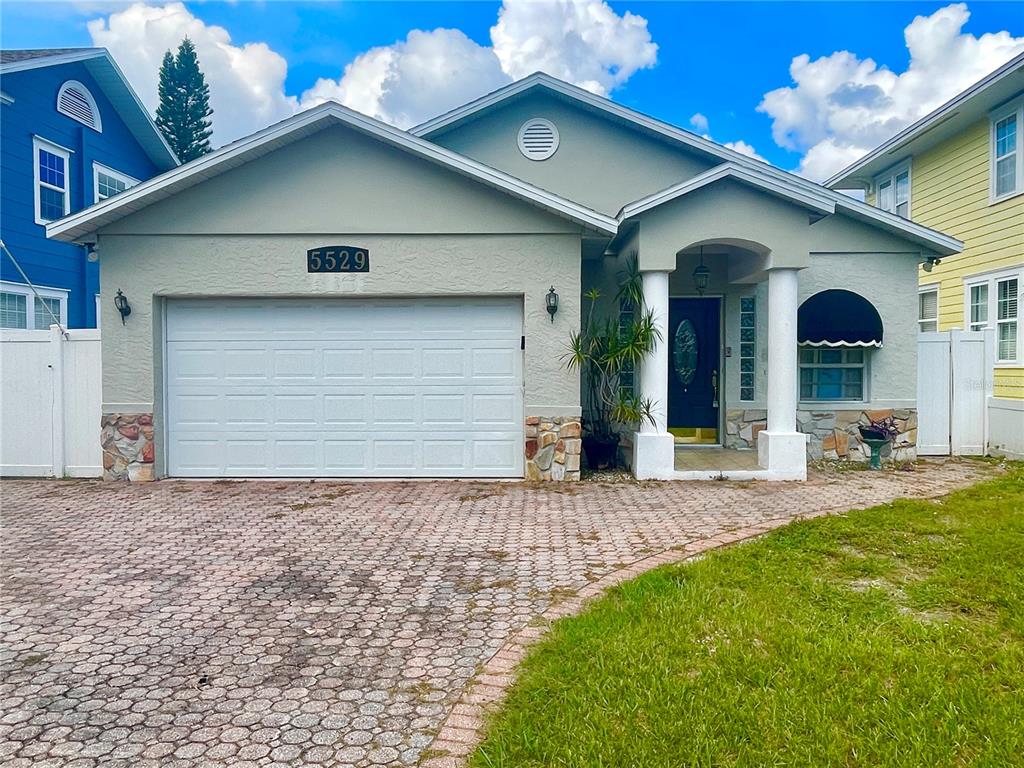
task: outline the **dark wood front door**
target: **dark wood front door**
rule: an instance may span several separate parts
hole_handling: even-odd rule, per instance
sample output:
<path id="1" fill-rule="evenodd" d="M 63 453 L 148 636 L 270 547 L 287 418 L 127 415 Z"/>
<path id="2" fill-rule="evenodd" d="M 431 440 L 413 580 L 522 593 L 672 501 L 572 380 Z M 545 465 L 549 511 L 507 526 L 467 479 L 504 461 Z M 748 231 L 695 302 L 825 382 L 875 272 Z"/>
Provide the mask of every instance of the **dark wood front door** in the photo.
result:
<path id="1" fill-rule="evenodd" d="M 694 429 L 696 438 L 717 436 L 721 385 L 720 356 L 720 298 L 679 298 L 670 300 L 669 323 L 669 354 L 668 427 L 678 435 L 689 434 Z"/>

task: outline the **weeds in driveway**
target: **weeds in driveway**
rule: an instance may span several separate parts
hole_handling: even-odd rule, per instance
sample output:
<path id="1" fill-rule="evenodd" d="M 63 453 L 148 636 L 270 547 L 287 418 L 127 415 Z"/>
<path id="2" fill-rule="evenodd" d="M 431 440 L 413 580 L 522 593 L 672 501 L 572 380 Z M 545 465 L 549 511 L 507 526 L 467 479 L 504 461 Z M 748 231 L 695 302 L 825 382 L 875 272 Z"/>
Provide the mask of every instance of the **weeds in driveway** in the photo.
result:
<path id="1" fill-rule="evenodd" d="M 711 554 L 697 561 L 661 568 L 615 589 L 578 616 L 555 623 L 547 640 L 535 647 L 521 667 L 518 680 L 471 762 L 474 767 L 555 766 L 584 768 L 698 766 L 1024 766 L 1024 488 L 1024 464 L 1007 465 L 1005 476 L 934 501 L 902 501 L 844 515 L 795 523 L 757 540 Z"/>

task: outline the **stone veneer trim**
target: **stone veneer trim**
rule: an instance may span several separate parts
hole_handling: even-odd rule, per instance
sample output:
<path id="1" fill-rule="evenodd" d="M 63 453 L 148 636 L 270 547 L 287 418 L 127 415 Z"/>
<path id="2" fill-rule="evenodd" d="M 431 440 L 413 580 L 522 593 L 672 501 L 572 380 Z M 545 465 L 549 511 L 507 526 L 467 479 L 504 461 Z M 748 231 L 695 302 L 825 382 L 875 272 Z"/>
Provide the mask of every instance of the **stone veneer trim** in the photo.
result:
<path id="1" fill-rule="evenodd" d="M 155 479 L 154 468 L 154 456 L 155 450 L 153 420 L 153 413 L 111 413 L 101 415 L 101 441 L 103 456 L 104 479 L 119 481 L 151 481 Z"/>
<path id="2" fill-rule="evenodd" d="M 894 417 L 900 432 L 890 448 L 883 449 L 883 457 L 899 463 L 916 460 L 917 409 L 873 409 L 853 408 L 846 409 L 797 410 L 797 426 L 799 431 L 811 436 L 807 448 L 808 460 L 821 459 L 867 461 L 870 457 L 870 450 L 860 438 L 858 427 L 865 426 L 871 421 Z M 763 409 L 729 409 L 726 414 L 726 447 L 756 450 L 758 433 L 766 427 L 767 412 Z"/>
<path id="3" fill-rule="evenodd" d="M 548 416 L 532 415 L 525 418 L 525 476 L 528 481 L 576 481 L 580 479 L 580 463 L 582 447 L 581 432 L 581 421 L 579 415 L 561 416 Z"/>

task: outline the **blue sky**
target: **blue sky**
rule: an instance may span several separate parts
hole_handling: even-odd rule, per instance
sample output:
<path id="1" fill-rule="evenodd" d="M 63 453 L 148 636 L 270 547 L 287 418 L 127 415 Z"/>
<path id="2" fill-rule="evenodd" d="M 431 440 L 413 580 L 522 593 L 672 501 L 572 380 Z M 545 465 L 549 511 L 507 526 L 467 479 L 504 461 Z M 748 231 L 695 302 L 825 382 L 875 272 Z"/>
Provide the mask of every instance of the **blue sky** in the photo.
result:
<path id="1" fill-rule="evenodd" d="M 739 142 L 781 167 L 820 176 L 932 108 L 1024 48 L 1024 6 L 1020 3 L 802 3 L 608 2 L 581 0 L 580 5 L 605 14 L 593 29 L 560 6 L 539 6 L 523 7 L 522 0 L 505 0 L 512 39 L 504 48 L 524 47 L 534 38 L 557 51 L 560 74 L 583 85 L 601 71 L 592 87 L 627 105 L 725 142 Z M 530 57 L 492 63 L 492 45 L 501 59 L 502 45 L 491 37 L 502 2 L 354 2 L 332 3 L 254 2 L 189 2 L 170 16 L 159 34 L 128 22 L 145 18 L 141 4 L 18 2 L 2 2 L 2 44 L 9 48 L 107 44 L 147 103 L 155 81 L 154 62 L 180 30 L 199 31 L 199 53 L 224 116 L 214 116 L 219 139 L 229 140 L 322 98 L 338 98 L 354 107 L 400 124 L 417 121 L 530 69 Z M 213 46 L 230 51 L 258 43 L 245 67 L 219 63 Z M 917 16 L 933 22 L 919 23 L 916 76 L 901 78 L 912 61 L 905 33 Z M 459 37 L 406 41 L 411 30 L 461 30 L 468 42 Z M 252 103 L 225 100 L 241 83 L 263 82 Z M 839 94 L 875 94 L 871 103 L 853 112 L 840 106 Z M 792 59 L 805 53 L 813 63 L 799 84 L 789 74 Z M 423 75 L 437 59 L 455 69 L 434 83 Z M 346 83 L 343 69 L 371 49 L 380 49 L 382 58 L 364 58 Z M 559 37 L 551 28 L 566 26 L 579 25 L 580 37 Z M 607 33 L 613 42 L 579 43 L 590 33 Z M 389 99 L 369 94 L 383 82 L 395 93 Z M 785 88 L 769 106 L 758 109 L 769 92 Z M 99 38 L 88 23 L 105 28 Z M 320 77 L 328 81 L 311 92 Z M 113 16 L 124 23 L 116 32 Z"/>

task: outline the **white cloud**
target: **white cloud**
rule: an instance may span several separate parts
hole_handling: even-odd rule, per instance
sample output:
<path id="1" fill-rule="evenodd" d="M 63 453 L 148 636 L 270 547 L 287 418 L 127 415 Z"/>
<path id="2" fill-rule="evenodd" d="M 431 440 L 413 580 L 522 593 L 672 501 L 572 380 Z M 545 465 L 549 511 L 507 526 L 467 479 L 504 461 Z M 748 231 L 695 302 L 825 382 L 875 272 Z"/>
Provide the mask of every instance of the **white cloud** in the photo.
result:
<path id="1" fill-rule="evenodd" d="M 911 61 L 906 71 L 898 73 L 845 50 L 812 61 L 805 53 L 793 59 L 789 71 L 795 85 L 767 92 L 758 108 L 773 118 L 772 136 L 781 147 L 805 153 L 798 172 L 812 179 L 827 178 L 1024 50 L 1024 38 L 1015 38 L 1005 31 L 978 36 L 961 32 L 970 16 L 966 3 L 948 5 L 929 16 L 918 16 L 903 30 Z"/>
<path id="2" fill-rule="evenodd" d="M 147 107 L 154 112 L 158 104 L 157 87 L 159 67 L 165 50 L 175 50 L 186 35 L 193 41 L 210 90 L 211 105 L 213 109 L 214 144 L 219 145 L 262 128 L 295 112 L 298 102 L 283 91 L 288 62 L 263 42 L 236 45 L 223 27 L 208 25 L 198 19 L 179 1 L 162 6 L 150 6 L 139 3 L 87 24 L 94 45 L 107 47 Z"/>
<path id="3" fill-rule="evenodd" d="M 492 49 L 478 45 L 459 30 L 438 28 L 432 31 L 412 30 L 404 41 L 371 49 L 360 55 L 345 68 L 343 76 L 337 80 L 322 78 L 302 95 L 301 106 L 306 108 L 327 100 L 335 100 L 361 112 L 404 128 L 464 103 L 505 84 L 509 81 Z"/>
<path id="4" fill-rule="evenodd" d="M 300 99 L 303 107 L 331 99 L 401 127 L 409 127 L 539 69 L 604 96 L 627 80 L 637 69 L 654 65 L 658 48 L 651 40 L 646 20 L 628 12 L 619 17 L 602 0 L 585 0 L 538 3 L 527 0 L 504 0 L 497 23 L 490 29 L 492 46 L 481 46 L 454 29 L 412 30 L 404 41 L 372 49 L 357 57 L 337 80 L 322 78 Z"/>
<path id="5" fill-rule="evenodd" d="M 654 66 L 659 46 L 652 42 L 646 19 L 627 11 L 620 17 L 603 0 L 560 0 L 540 3 L 527 0 L 504 0 L 496 25 L 491 28 L 492 45 L 505 73 L 515 80 L 539 70 L 605 96 L 628 80 L 637 70 Z"/>
<path id="6" fill-rule="evenodd" d="M 724 146 L 748 157 L 764 162 L 769 162 L 758 153 L 752 145 L 743 140 L 736 140 L 738 141 L 719 142 Z M 714 141 L 710 133 L 710 127 L 708 118 L 699 112 L 690 117 L 690 125 L 706 139 Z"/>
<path id="7" fill-rule="evenodd" d="M 724 146 L 753 159 L 765 162 L 769 162 L 758 153 L 757 153 L 753 146 L 742 140 L 739 140 L 731 142 L 725 142 Z"/>
<path id="8" fill-rule="evenodd" d="M 618 16 L 603 0 L 561 0 L 539 4 L 528 0 L 504 0 L 491 33 L 491 46 L 477 44 L 458 29 L 411 30 L 404 40 L 365 51 L 347 65 L 339 78 L 321 78 L 299 98 L 284 93 L 288 62 L 263 42 L 237 44 L 223 27 L 205 24 L 178 1 L 161 6 L 138 2 L 87 23 L 94 44 L 109 48 L 148 108 L 156 111 L 158 68 L 165 50 L 176 48 L 186 34 L 195 43 L 202 69 L 210 86 L 215 146 L 260 129 L 299 110 L 330 99 L 403 128 L 418 123 L 539 69 L 605 96 L 639 69 L 655 65 L 657 51 L 644 18 L 628 12 Z"/>

